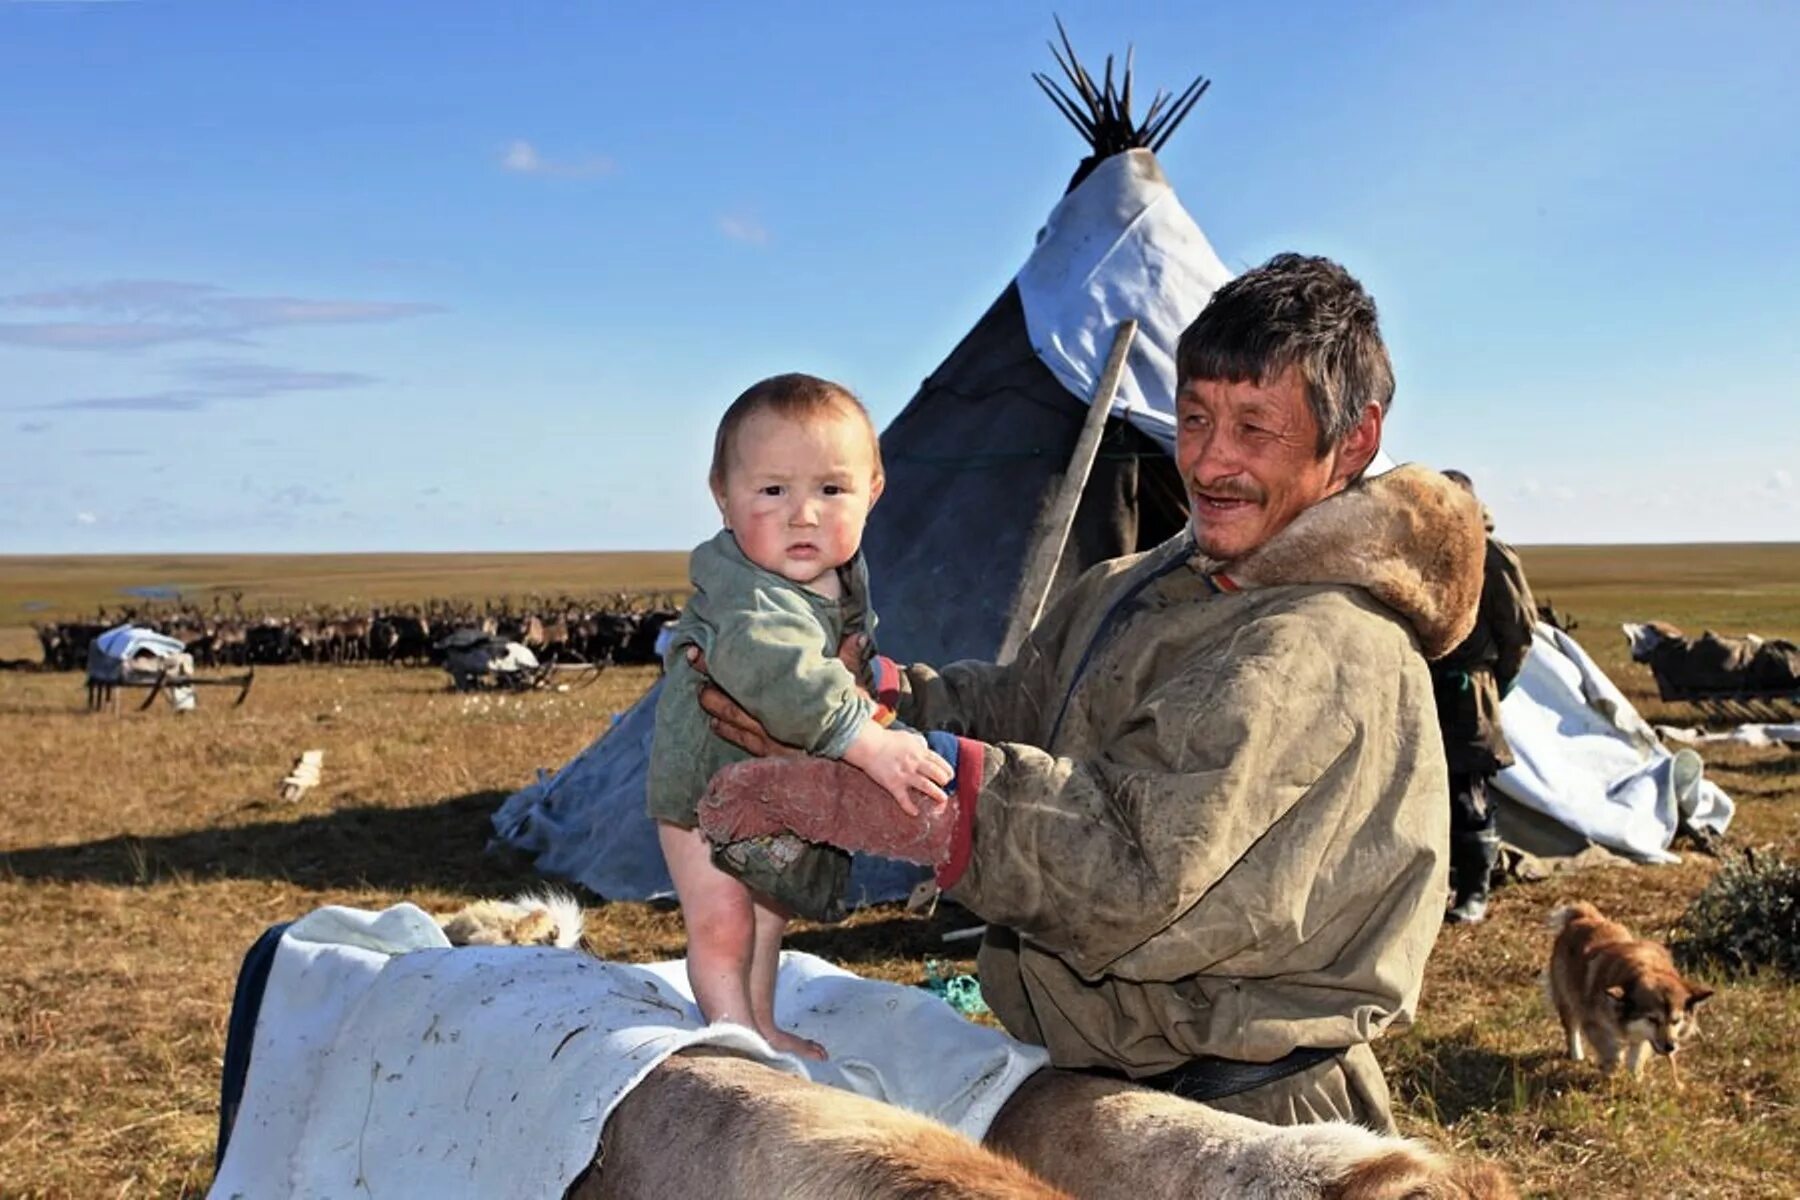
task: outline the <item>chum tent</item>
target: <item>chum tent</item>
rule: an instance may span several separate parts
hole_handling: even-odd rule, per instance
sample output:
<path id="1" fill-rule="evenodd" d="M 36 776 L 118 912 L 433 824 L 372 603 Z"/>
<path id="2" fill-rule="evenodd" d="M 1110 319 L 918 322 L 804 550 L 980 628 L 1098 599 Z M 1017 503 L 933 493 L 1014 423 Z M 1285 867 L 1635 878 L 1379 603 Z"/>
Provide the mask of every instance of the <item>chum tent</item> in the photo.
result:
<path id="1" fill-rule="evenodd" d="M 1051 595 L 1098 561 L 1152 547 L 1178 531 L 1186 518 L 1185 495 L 1173 462 L 1175 354 L 1179 334 L 1231 274 L 1173 191 L 1154 154 L 1208 87 L 1199 78 L 1177 97 L 1159 93 L 1140 122 L 1129 116 L 1129 66 L 1122 87 L 1090 79 L 1070 52 L 1058 58 L 1075 96 L 1038 75 L 1037 82 L 1087 139 L 1089 150 L 1014 278 L 879 437 L 888 481 L 864 535 L 882 652 L 901 661 L 946 662 L 999 656 L 1036 543 L 1059 536 L 1050 514 L 1100 381 L 1117 329 L 1129 319 L 1137 323 L 1100 440 L 1054 568 Z M 656 899 L 674 894 L 644 802 L 657 689 L 653 688 L 596 741 L 555 774 L 544 773 L 506 801 L 493 817 L 498 841 L 532 855 L 541 873 L 578 882 L 607 899 Z M 1609 777 L 1575 787 L 1565 778 L 1523 790 L 1533 810 L 1585 837 L 1611 834 L 1618 821 L 1568 822 L 1560 806 L 1640 801 L 1667 816 L 1675 787 L 1608 790 Z M 851 904 L 899 899 L 924 873 L 914 866 L 858 857 L 851 875 Z M 1611 847 L 1648 861 L 1664 860 L 1675 820 L 1658 843 L 1648 821 L 1635 819 Z M 1572 715 L 1533 729 L 1534 745 L 1588 723 Z M 1546 686 L 1557 704 L 1583 706 L 1581 690 Z M 1598 752 L 1577 757 L 1601 771 L 1618 767 L 1617 757 Z M 1718 797 L 1702 807 L 1728 820 L 1730 802 Z M 1562 840 L 1538 838 L 1540 852 L 1569 849 Z M 1690 780 L 1693 763 L 1681 761 L 1681 781 Z M 1561 678 L 1568 670 L 1544 667 L 1545 678 Z M 1536 754 L 1541 762 L 1558 753 L 1552 745 Z"/>

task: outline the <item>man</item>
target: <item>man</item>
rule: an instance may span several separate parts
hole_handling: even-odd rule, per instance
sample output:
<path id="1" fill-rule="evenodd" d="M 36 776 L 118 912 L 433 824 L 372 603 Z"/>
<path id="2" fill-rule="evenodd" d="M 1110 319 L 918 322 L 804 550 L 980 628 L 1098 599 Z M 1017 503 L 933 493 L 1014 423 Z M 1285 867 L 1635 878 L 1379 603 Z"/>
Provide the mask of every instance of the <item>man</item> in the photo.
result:
<path id="1" fill-rule="evenodd" d="M 716 775 L 699 820 L 716 842 L 788 829 L 810 839 L 933 864 L 946 895 L 989 922 L 978 960 L 984 996 L 1013 1035 L 1046 1046 L 1056 1066 L 1116 1074 L 1278 1124 L 1341 1118 L 1391 1130 L 1388 1090 L 1368 1041 L 1410 1018 L 1442 912 L 1445 766 L 1425 661 L 1461 640 L 1473 620 L 1482 540 L 1475 502 L 1436 473 L 1408 467 L 1358 484 L 1377 450 L 1394 383 L 1371 299 L 1339 265 L 1285 254 L 1221 288 L 1179 342 L 1176 457 L 1192 506 L 1191 528 L 1156 550 L 1093 567 L 1052 609 L 1010 665 L 962 662 L 941 669 L 875 660 L 872 690 L 954 762 L 955 795 L 942 810 L 904 819 L 883 790 L 838 763 L 790 757 L 739 763 Z M 759 754 L 772 749 L 745 712 L 715 690 L 703 696 L 720 732 Z"/>
<path id="2" fill-rule="evenodd" d="M 1444 918 L 1450 923 L 1478 923 L 1486 917 L 1490 879 L 1498 858 L 1499 840 L 1494 812 L 1487 794 L 1490 779 L 1515 761 L 1501 726 L 1500 702 L 1511 689 L 1530 650 L 1536 618 L 1535 604 L 1516 553 L 1492 535 L 1493 521 L 1484 505 L 1482 512 L 1487 535 L 1481 596 L 1475 627 L 1455 649 L 1432 665 L 1432 680 L 1449 773 L 1450 805 L 1450 870 L 1453 901 Z M 1447 469 L 1443 474 L 1474 497 L 1473 483 L 1465 473 Z"/>

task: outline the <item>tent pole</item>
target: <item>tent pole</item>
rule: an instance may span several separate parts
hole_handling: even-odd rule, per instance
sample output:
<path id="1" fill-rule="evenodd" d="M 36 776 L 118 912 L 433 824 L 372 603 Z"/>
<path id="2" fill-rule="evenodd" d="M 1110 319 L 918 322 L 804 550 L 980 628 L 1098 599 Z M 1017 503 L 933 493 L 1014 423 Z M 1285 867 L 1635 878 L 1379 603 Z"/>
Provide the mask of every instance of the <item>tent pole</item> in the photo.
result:
<path id="1" fill-rule="evenodd" d="M 1128 318 L 1117 326 L 1112 345 L 1053 506 L 1036 533 L 996 662 L 1003 664 L 1010 662 L 1042 614 L 1098 449 L 1100 439 L 1117 391 L 1138 326 L 1136 318 Z"/>

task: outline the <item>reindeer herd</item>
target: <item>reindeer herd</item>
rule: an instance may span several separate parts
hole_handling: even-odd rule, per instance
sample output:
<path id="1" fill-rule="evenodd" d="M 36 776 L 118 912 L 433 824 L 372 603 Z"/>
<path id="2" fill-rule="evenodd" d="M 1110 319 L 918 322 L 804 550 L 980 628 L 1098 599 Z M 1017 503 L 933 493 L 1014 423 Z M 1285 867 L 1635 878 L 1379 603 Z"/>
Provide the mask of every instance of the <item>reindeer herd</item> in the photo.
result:
<path id="1" fill-rule="evenodd" d="M 61 621 L 33 625 L 42 646 L 44 670 L 81 670 L 87 667 L 89 644 L 103 631 L 128 622 L 183 640 L 197 667 L 268 665 L 381 663 L 395 666 L 442 664 L 444 639 L 459 631 L 474 630 L 524 644 L 543 662 L 647 664 L 656 662 L 655 635 L 678 614 L 671 596 L 619 593 L 603 600 L 566 598 L 475 603 L 440 600 L 354 611 L 348 608 L 311 606 L 294 613 L 246 612 L 237 596 L 229 607 L 217 596 L 209 610 L 189 602 L 99 610 L 94 621 Z"/>

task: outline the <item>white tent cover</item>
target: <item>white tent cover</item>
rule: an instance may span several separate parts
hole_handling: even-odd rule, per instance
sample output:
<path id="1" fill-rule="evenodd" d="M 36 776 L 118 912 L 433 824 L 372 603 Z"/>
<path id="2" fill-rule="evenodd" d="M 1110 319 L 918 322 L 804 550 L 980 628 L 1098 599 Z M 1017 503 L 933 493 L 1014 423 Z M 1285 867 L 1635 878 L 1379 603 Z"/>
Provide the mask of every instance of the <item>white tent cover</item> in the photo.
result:
<path id="1" fill-rule="evenodd" d="M 1086 404 L 1094 394 L 1119 323 L 1134 316 L 1140 323 L 1112 409 L 1173 454 L 1175 436 L 1176 349 L 1181 335 L 1218 288 L 1234 277 L 1177 196 L 1149 150 L 1134 150 L 1108 157 L 1052 210 L 1028 259 L 1015 278 L 1032 346 L 1037 356 L 1071 395 Z M 1369 470 L 1377 474 L 1396 465 L 1383 449 Z"/>
<path id="2" fill-rule="evenodd" d="M 1668 849 L 1682 818 L 1695 827 L 1723 834 L 1735 809 L 1725 792 L 1703 777 L 1703 760 L 1689 748 L 1670 752 L 1625 697 L 1567 632 L 1541 622 L 1517 685 L 1502 703 L 1502 726 L 1517 762 L 1498 776 L 1496 785 L 1510 800 L 1546 816 L 1595 843 L 1636 860 L 1654 863 L 1679 861 Z"/>
<path id="3" fill-rule="evenodd" d="M 1193 218 L 1187 213 L 1149 150 L 1136 150 L 1108 157 L 1053 209 L 1027 262 L 1016 276 L 1030 340 L 1038 356 L 1070 393 L 1085 403 L 1094 392 L 1119 323 L 1134 316 L 1141 324 L 1112 410 L 1172 451 L 1174 439 L 1175 348 L 1180 335 L 1217 288 L 1232 277 Z"/>
<path id="4" fill-rule="evenodd" d="M 159 659 L 170 658 L 184 652 L 185 644 L 179 640 L 150 630 L 127 624 L 110 629 L 96 637 L 93 644 L 100 654 L 116 663 L 123 664 L 137 655 L 147 653 Z"/>

